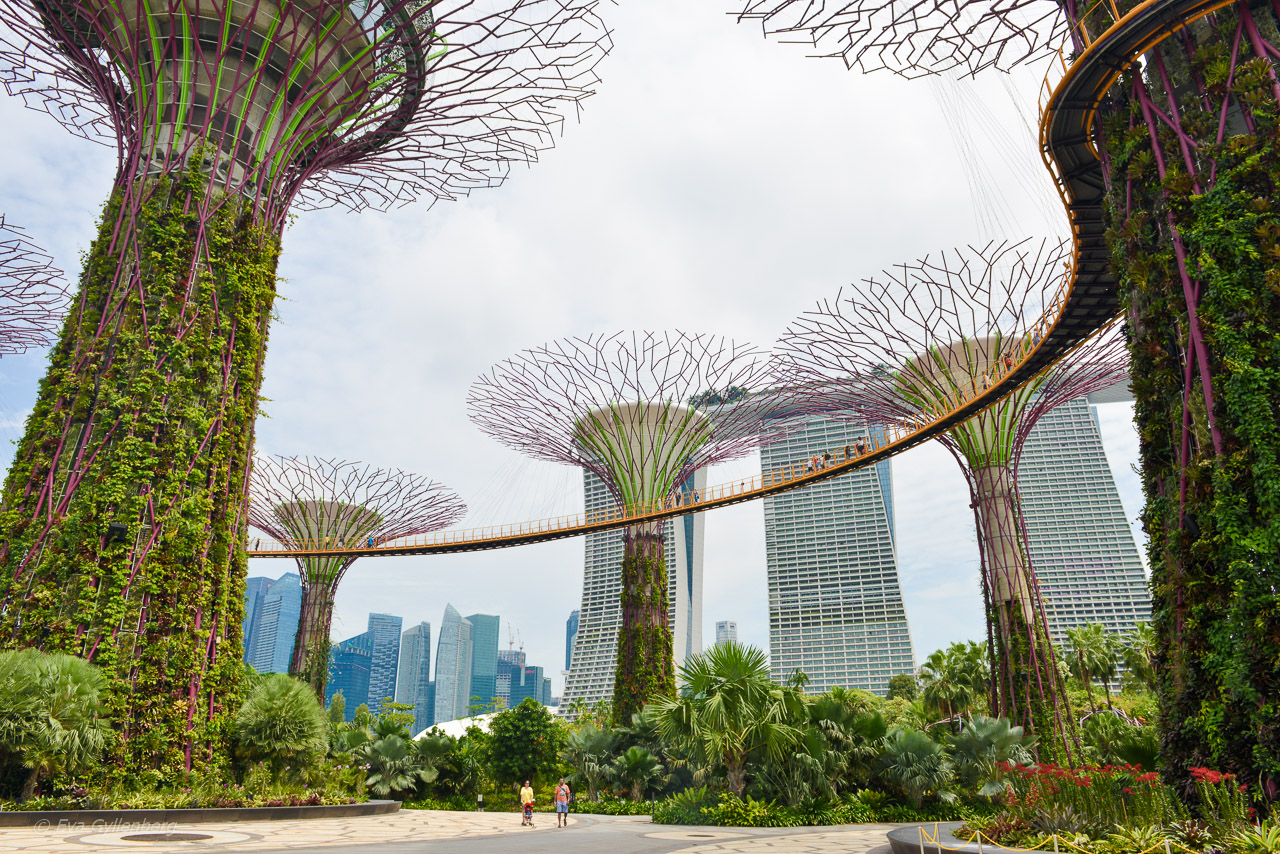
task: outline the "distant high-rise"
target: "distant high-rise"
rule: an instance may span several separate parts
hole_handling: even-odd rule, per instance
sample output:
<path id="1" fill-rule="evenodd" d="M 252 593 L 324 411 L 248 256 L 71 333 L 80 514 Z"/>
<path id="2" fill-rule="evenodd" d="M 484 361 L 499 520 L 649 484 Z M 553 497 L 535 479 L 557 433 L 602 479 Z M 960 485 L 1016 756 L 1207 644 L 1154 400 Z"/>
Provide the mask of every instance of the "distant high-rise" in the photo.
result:
<path id="1" fill-rule="evenodd" d="M 472 625 L 472 647 L 471 674 L 468 706 L 475 704 L 486 707 L 491 705 L 497 697 L 496 682 L 499 629 L 499 616 L 476 614 L 466 618 Z"/>
<path id="2" fill-rule="evenodd" d="M 441 625 L 436 656 L 434 722 L 438 724 L 467 716 L 471 678 L 472 644 L 472 625 L 451 605 L 447 605 Z"/>
<path id="3" fill-rule="evenodd" d="M 288 673 L 298 627 L 302 600 L 302 589 L 299 575 L 289 572 L 272 583 L 263 598 L 255 616 L 255 626 L 253 645 L 249 662 L 258 672 Z"/>
<path id="4" fill-rule="evenodd" d="M 302 591 L 299 576 L 294 573 L 287 573 L 275 580 L 260 578 L 249 579 L 246 586 L 246 616 L 244 628 L 245 661 L 259 672 L 288 673 L 301 610 Z"/>
<path id="5" fill-rule="evenodd" d="M 793 492 L 763 499 L 769 598 L 771 665 L 775 678 L 785 679 L 798 669 L 809 677 L 812 691 L 841 686 L 885 694 L 890 676 L 915 671 L 912 645 L 897 568 L 890 464 L 885 462 Z M 866 436 L 865 429 L 844 421 L 814 415 L 786 439 L 761 449 L 762 472 L 767 473 L 846 446 L 853 447 Z"/>
<path id="6" fill-rule="evenodd" d="M 244 651 L 244 662 L 248 665 L 252 656 L 254 634 L 258 610 L 274 579 L 263 577 L 253 577 L 246 580 L 245 608 L 245 614 L 242 626 L 242 635 Z"/>
<path id="7" fill-rule="evenodd" d="M 1124 633 L 1151 619 L 1151 598 L 1138 550 L 1104 452 L 1095 408 L 1084 399 L 1073 400 L 1044 414 L 1027 438 L 1019 463 L 1018 480 L 1032 563 L 1045 602 L 1051 638 L 1060 649 L 1066 645 L 1066 630 L 1087 623 L 1101 623 L 1111 632 Z M 1092 398 L 1115 399 L 1105 391 Z"/>
<path id="8" fill-rule="evenodd" d="M 397 678 L 395 699 L 397 703 L 413 705 L 415 718 L 413 729 L 415 735 L 434 724 L 434 702 L 430 697 L 431 625 L 425 621 L 404 631 L 401 637 L 400 656 Z"/>
<path id="9" fill-rule="evenodd" d="M 326 706 L 337 692 L 342 692 L 345 703 L 345 719 L 351 721 L 357 706 L 368 703 L 370 674 L 373 646 L 373 632 L 366 632 L 334 645 L 330 652 L 330 671 L 326 689 Z"/>
<path id="10" fill-rule="evenodd" d="M 514 673 L 509 703 L 513 708 L 526 698 L 530 698 L 543 705 L 551 705 L 551 699 L 550 678 L 544 676 L 544 669 L 539 666 L 526 665 L 518 669 L 519 678 L 515 681 Z"/>
<path id="11" fill-rule="evenodd" d="M 716 624 L 716 643 L 718 644 L 730 641 L 736 642 L 738 638 L 736 621 L 718 621 Z"/>
<path id="12" fill-rule="evenodd" d="M 583 701 L 590 703 L 612 698 L 618 635 L 621 619 L 620 598 L 623 533 L 620 529 L 588 535 L 585 539 L 585 570 L 580 620 L 562 699 L 563 705 Z M 674 660 L 677 668 L 691 655 L 701 650 L 703 540 L 704 514 L 696 513 L 665 521 L 665 558 L 668 575 L 668 623 L 672 632 Z M 588 512 L 617 506 L 615 500 L 602 481 L 590 471 L 584 471 L 585 507 Z M 704 490 L 706 485 L 706 470 L 700 469 L 680 487 L 683 494 Z"/>
<path id="13" fill-rule="evenodd" d="M 566 624 L 565 670 L 569 671 L 572 661 L 572 654 L 574 645 L 578 631 L 579 624 L 580 610 L 575 609 L 571 612 Z"/>
<path id="14" fill-rule="evenodd" d="M 505 707 L 511 707 L 511 688 L 513 684 L 519 686 L 522 682 L 522 670 L 525 665 L 525 653 L 521 650 L 510 649 L 497 651 L 497 666 L 495 682 L 496 696 L 503 701 Z"/>
<path id="15" fill-rule="evenodd" d="M 403 621 L 401 617 L 384 614 L 370 613 L 368 620 L 368 631 L 373 637 L 368 695 L 370 709 L 376 715 L 382 710 L 382 700 L 395 697 L 400 650 L 401 633 Z"/>

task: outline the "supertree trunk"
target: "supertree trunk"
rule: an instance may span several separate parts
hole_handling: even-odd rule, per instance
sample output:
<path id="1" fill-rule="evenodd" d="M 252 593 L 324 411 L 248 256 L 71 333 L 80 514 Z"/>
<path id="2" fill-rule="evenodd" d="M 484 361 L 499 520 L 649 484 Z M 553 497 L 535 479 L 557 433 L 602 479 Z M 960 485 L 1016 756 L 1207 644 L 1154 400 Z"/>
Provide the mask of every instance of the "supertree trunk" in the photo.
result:
<path id="1" fill-rule="evenodd" d="M 1006 718 L 1040 738 L 1036 747 L 1042 760 L 1072 765 L 1074 733 L 1064 685 L 1056 664 L 1044 616 L 1043 603 L 1029 563 L 1023 537 L 1013 471 L 1008 464 L 976 468 L 972 475 L 972 495 L 982 563 L 982 585 L 988 612 L 992 666 L 990 706 L 992 714 Z"/>
<path id="2" fill-rule="evenodd" d="M 311 685 L 320 701 L 324 702 L 328 673 L 330 649 L 330 633 L 337 583 L 322 581 L 305 581 L 298 626 L 290 667 L 290 674 L 299 678 Z M 326 559 L 308 559 L 307 564 L 320 563 Z M 313 577 L 308 573 L 304 573 L 304 578 Z M 331 575 L 321 572 L 320 577 Z"/>
<path id="3" fill-rule="evenodd" d="M 189 769 L 193 753 L 211 755 L 216 741 L 208 726 L 236 702 L 239 685 L 247 482 L 280 237 L 244 199 L 211 193 L 208 177 L 193 168 L 170 177 L 121 182 L 109 201 L 75 298 L 6 482 L 0 525 L 0 644 L 71 652 L 103 667 L 111 677 L 107 703 L 126 744 L 127 766 Z"/>
<path id="4" fill-rule="evenodd" d="M 624 547 L 621 571 L 621 625 L 619 629 L 613 704 L 614 720 L 621 725 L 630 725 L 632 717 L 654 696 L 675 696 L 675 683 L 672 634 L 668 622 L 668 597 L 663 522 L 628 527 L 624 533 Z"/>
<path id="5" fill-rule="evenodd" d="M 1187 767 L 1210 766 L 1260 780 L 1273 791 L 1280 780 L 1280 732 L 1275 713 L 1280 693 L 1275 663 L 1280 651 L 1280 333 L 1280 211 L 1274 200 L 1280 181 L 1280 92 L 1274 62 L 1280 42 L 1275 5 L 1234 5 L 1192 23 L 1155 47 L 1113 87 L 1102 125 L 1102 156 L 1108 182 L 1108 242 L 1128 321 L 1146 506 L 1142 516 L 1149 544 L 1164 766 L 1188 789 Z"/>

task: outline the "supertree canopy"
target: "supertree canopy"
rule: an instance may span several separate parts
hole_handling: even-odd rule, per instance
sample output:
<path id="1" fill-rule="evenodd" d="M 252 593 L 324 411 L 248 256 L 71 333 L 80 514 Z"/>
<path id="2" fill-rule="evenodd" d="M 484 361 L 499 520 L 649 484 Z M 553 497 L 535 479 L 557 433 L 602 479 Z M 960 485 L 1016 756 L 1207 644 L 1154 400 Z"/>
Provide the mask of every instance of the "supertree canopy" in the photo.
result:
<path id="1" fill-rule="evenodd" d="M 751 394 L 773 387 L 774 369 L 766 351 L 718 337 L 677 333 L 616 334 L 566 339 L 524 351 L 496 365 L 473 384 L 467 398 L 472 420 L 487 434 L 531 457 L 584 468 L 599 476 L 621 506 L 644 510 L 662 509 L 673 501 L 680 485 L 699 468 L 740 456 L 786 431 L 786 418 L 767 420 L 765 409 L 745 403 Z M 668 617 L 663 522 L 641 521 L 625 529 L 621 597 L 622 615 L 617 647 L 613 708 L 615 719 L 627 723 L 651 696 L 674 695 L 675 681 L 672 640 Z"/>
<path id="2" fill-rule="evenodd" d="M 962 250 L 899 266 L 867 280 L 851 294 L 823 302 L 793 322 L 780 342 L 781 359 L 822 409 L 875 425 L 925 421 L 950 411 L 989 387 L 1042 339 L 1041 315 L 1061 281 L 1066 249 L 1061 245 L 1023 241 Z M 1051 646 L 1044 607 L 1026 545 L 1016 481 L 1016 463 L 1023 443 L 1041 415 L 1068 400 L 1123 380 L 1128 360 L 1119 334 L 1109 332 L 1088 342 L 1048 371 L 940 437 L 965 471 L 978 531 L 992 676 L 991 709 L 1039 736 L 1041 753 L 1060 761 L 1071 759 L 1075 739 L 1066 696 Z"/>
<path id="3" fill-rule="evenodd" d="M 355 549 L 441 529 L 463 518 L 467 507 L 454 492 L 427 478 L 393 469 L 385 470 L 347 461 L 259 455 L 255 459 L 250 483 L 249 524 L 292 549 Z M 340 553 L 296 558 L 304 591 L 290 672 L 308 681 L 323 701 L 328 672 L 330 627 L 338 584 L 358 556 Z"/>
<path id="4" fill-rule="evenodd" d="M 595 0 L 387 0 L 375 3 L 322 0 L 300 3 L 151 0 L 0 0 L 0 75 L 10 90 L 77 132 L 117 144 L 118 173 L 74 303 L 6 482 L 0 513 L 0 645 L 29 645 L 81 655 L 113 674 L 110 710 L 123 735 L 125 762 L 171 769 L 190 764 L 193 743 L 216 753 L 220 716 L 236 699 L 239 682 L 240 610 L 245 570 L 246 503 L 254 429 L 282 228 L 291 204 L 384 207 L 420 197 L 448 198 L 499 182 L 511 164 L 531 161 L 588 91 L 609 38 L 594 14 Z"/>
<path id="5" fill-rule="evenodd" d="M 1144 527 L 1149 536 L 1163 759 L 1176 781 L 1191 789 L 1190 767 L 1225 768 L 1280 792 L 1280 683 L 1274 671 L 1280 651 L 1280 325 L 1280 210 L 1274 202 L 1280 179 L 1280 5 L 1150 0 L 1138 3 L 962 0 L 835 0 L 748 0 L 740 15 L 761 20 L 765 32 L 812 43 L 862 69 L 887 68 L 908 76 L 958 69 L 1004 68 L 1060 49 L 1072 67 L 1062 86 L 1096 75 L 1108 82 L 1083 134 L 1087 154 L 1061 171 L 1064 182 L 1096 167 L 1094 198 L 1070 201 L 1075 234 L 1104 234 L 1088 251 L 1090 263 L 1108 257 L 1117 305 L 1127 313 L 1145 498 Z M 1059 126 L 1049 114 L 1041 141 L 1051 148 Z M 1066 138 L 1082 133 L 1062 123 Z"/>
<path id="6" fill-rule="evenodd" d="M 7 222 L 4 215 L 0 214 L 0 355 L 22 353 L 30 347 L 47 346 L 67 309 L 68 301 L 61 271 L 52 266 L 52 258 L 28 239 L 22 229 Z"/>

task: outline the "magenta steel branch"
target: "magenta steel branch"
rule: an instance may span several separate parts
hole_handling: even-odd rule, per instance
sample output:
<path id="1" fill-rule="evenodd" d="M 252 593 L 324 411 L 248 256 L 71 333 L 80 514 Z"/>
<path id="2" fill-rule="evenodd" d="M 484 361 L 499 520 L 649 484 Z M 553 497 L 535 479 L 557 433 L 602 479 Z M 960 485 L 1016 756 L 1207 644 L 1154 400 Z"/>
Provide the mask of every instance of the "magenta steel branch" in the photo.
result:
<path id="1" fill-rule="evenodd" d="M 204 158 L 215 189 L 251 199 L 279 223 L 289 207 L 387 208 L 423 197 L 450 199 L 501 182 L 512 164 L 533 161 L 596 83 L 595 66 L 609 48 L 608 35 L 595 13 L 596 0 L 452 0 L 361 3 L 325 0 L 300 6 L 260 0 L 171 5 L 165 0 L 130 0 L 119 6 L 91 0 L 0 0 L 0 76 L 10 93 L 47 112 L 74 133 L 118 147 L 120 184 L 138 177 L 172 173 Z"/>
<path id="2" fill-rule="evenodd" d="M 748 0 L 736 13 L 740 20 L 758 20 L 766 36 L 815 47 L 821 56 L 841 59 L 848 68 L 866 71 L 888 70 L 908 78 L 952 71 L 971 74 L 988 69 L 1007 70 L 1015 66 L 1040 59 L 1057 51 L 1067 41 L 1068 17 L 1061 5 L 1041 0 L 933 0 Z M 1065 4 L 1074 11 L 1074 0 Z"/>
<path id="3" fill-rule="evenodd" d="M 257 455 L 250 482 L 249 524 L 290 548 L 371 546 L 444 528 L 462 519 L 467 507 L 453 491 L 425 477 L 395 469 L 378 469 L 361 463 L 318 458 Z M 356 556 L 297 557 L 304 598 L 289 672 L 306 678 L 323 700 L 328 666 L 329 633 L 337 587 Z"/>
<path id="4" fill-rule="evenodd" d="M 23 353 L 29 348 L 47 346 L 51 341 L 66 312 L 69 303 L 62 272 L 54 267 L 52 257 L 29 240 L 23 229 L 7 222 L 5 216 L 0 213 L 0 355 Z"/>
<path id="5" fill-rule="evenodd" d="M 792 384 L 810 390 L 813 408 L 875 426 L 930 418 L 994 383 L 1041 340 L 1044 311 L 1060 285 L 1068 252 L 1065 244 L 1025 241 L 944 253 L 894 268 L 820 304 L 793 322 L 778 345 Z M 1072 727 L 1048 634 L 1047 618 L 1028 554 L 1016 486 L 1017 461 L 1026 438 L 1040 416 L 1064 402 L 1124 380 L 1128 361 L 1120 335 L 1111 328 L 1017 391 L 948 433 L 940 439 L 960 463 L 968 482 L 977 525 L 993 675 L 992 711 L 1034 731 L 1053 756 L 1072 755 Z"/>

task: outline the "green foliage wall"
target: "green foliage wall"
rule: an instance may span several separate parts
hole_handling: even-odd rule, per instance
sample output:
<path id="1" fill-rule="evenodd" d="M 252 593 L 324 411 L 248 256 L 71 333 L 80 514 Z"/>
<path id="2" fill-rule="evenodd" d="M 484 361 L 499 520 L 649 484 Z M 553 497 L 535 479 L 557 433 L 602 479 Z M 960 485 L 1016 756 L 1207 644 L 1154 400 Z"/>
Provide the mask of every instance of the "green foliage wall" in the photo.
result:
<path id="1" fill-rule="evenodd" d="M 5 483 L 0 515 L 0 645 L 67 652 L 98 664 L 109 676 L 107 711 L 124 737 L 126 767 L 173 769 L 219 755 L 228 718 L 239 705 L 247 483 L 279 246 L 278 229 L 264 226 L 241 199 L 210 196 L 207 176 L 195 172 L 118 187 L 106 206 L 97 238 L 87 254 L 79 290 Z"/>
<path id="2" fill-rule="evenodd" d="M 626 534 L 622 567 L 621 624 L 619 630 L 613 701 L 613 712 L 617 723 L 627 724 L 651 697 L 676 695 L 672 635 L 668 622 L 667 574 L 664 556 L 664 540 L 661 534 L 629 530 Z"/>
<path id="3" fill-rule="evenodd" d="M 1167 111 L 1171 100 L 1155 75 L 1162 63 L 1174 85 L 1177 120 L 1192 142 L 1183 147 L 1166 120 L 1148 121 L 1128 76 L 1116 85 L 1103 130 L 1109 169 L 1108 241 L 1129 318 L 1129 338 L 1146 504 L 1142 519 L 1150 540 L 1154 623 L 1160 643 L 1156 663 L 1165 769 L 1188 789 L 1187 767 L 1204 766 L 1232 770 L 1249 779 L 1280 778 L 1280 452 L 1280 132 L 1272 64 L 1255 56 L 1251 37 L 1239 38 L 1234 75 L 1231 53 L 1240 21 L 1229 8 L 1188 28 L 1186 38 L 1169 39 L 1148 57 L 1151 78 L 1143 82 L 1154 104 Z M 1207 349 L 1207 372 L 1188 351 L 1191 316 L 1187 291 Z M 1265 10 L 1252 16 L 1263 38 L 1278 44 L 1274 18 Z M 1175 236 L 1184 244 L 1189 287 L 1180 274 Z M 1189 441 L 1189 457 L 1182 462 L 1184 423 Z M 1212 426 L 1220 433 L 1220 450 L 1215 448 Z"/>

